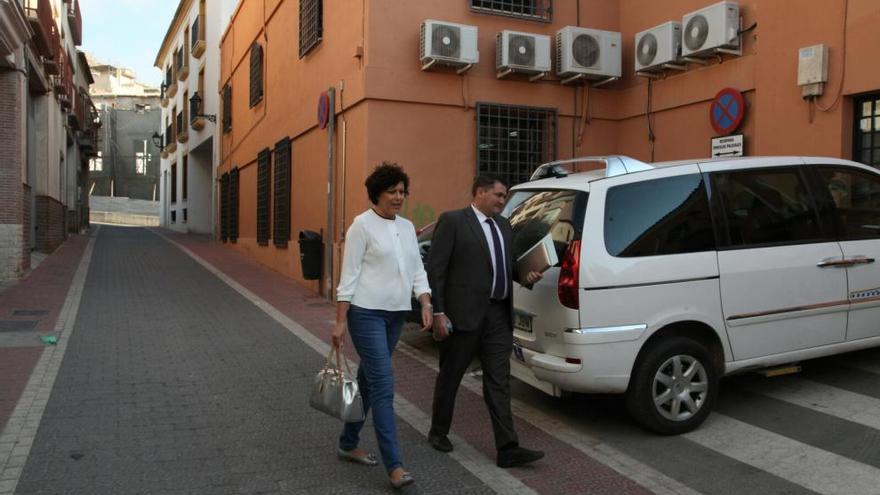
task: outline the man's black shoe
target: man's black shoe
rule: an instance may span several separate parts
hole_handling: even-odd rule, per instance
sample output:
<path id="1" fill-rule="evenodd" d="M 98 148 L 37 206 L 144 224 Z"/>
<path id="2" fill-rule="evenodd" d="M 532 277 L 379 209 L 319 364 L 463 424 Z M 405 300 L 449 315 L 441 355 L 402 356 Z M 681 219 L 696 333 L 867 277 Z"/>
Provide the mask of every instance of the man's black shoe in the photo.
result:
<path id="1" fill-rule="evenodd" d="M 449 452 L 453 450 L 453 446 L 451 442 L 446 435 L 439 435 L 429 434 L 428 438 L 429 442 L 433 448 L 439 451 L 444 452 Z"/>
<path id="2" fill-rule="evenodd" d="M 497 466 L 503 468 L 507 468 L 525 465 L 540 459 L 544 457 L 544 451 L 532 450 L 520 447 L 515 447 L 513 448 L 499 450 L 497 456 Z"/>

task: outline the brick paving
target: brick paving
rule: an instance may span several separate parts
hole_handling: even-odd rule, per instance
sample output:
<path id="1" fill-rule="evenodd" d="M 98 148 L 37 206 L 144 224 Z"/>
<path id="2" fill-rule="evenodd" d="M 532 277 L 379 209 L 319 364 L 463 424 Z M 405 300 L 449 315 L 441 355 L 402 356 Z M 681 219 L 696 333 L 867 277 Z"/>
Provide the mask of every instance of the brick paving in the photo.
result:
<path id="1" fill-rule="evenodd" d="M 97 239 L 72 333 L 15 493 L 386 493 L 391 491 L 381 468 L 368 468 L 338 461 L 333 454 L 340 424 L 306 406 L 310 383 L 324 357 L 271 315 L 273 310 L 303 327 L 310 340 L 328 343 L 334 306 L 289 279 L 204 236 L 184 235 L 164 230 L 131 229 L 104 226 Z M 435 373 L 430 365 L 405 351 L 394 355 L 400 413 L 407 421 L 397 421 L 404 462 L 418 480 L 406 493 L 649 493 L 645 488 L 525 420 L 516 418 L 522 444 L 547 451 L 546 459 L 526 468 L 503 470 L 494 467 L 494 449 L 488 413 L 478 392 L 461 387 L 452 434 L 460 443 L 452 456 L 431 450 L 424 438 Z M 235 283 L 230 287 L 157 233 L 181 245 Z M 364 432 L 362 446 L 375 452 L 375 440 L 369 422 Z M 273 308 L 243 297 L 237 284 Z M 66 258 L 70 282 L 78 259 Z M 53 267 L 54 253 L 38 268 Z M 0 311 L 7 307 L 4 292 L 0 297 Z M 39 347 L 19 347 L 38 354 Z"/>

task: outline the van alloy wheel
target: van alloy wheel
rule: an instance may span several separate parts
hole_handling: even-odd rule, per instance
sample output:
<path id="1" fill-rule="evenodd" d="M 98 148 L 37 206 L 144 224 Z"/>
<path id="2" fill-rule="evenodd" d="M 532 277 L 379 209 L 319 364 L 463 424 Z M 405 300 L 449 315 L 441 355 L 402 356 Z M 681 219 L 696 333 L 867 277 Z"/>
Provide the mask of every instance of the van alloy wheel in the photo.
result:
<path id="1" fill-rule="evenodd" d="M 655 375 L 652 388 L 654 405 L 662 416 L 673 421 L 682 421 L 690 418 L 697 413 L 704 404 L 708 393 L 708 379 L 706 371 L 702 364 L 692 356 L 686 355 L 675 355 L 668 359 L 660 366 Z"/>

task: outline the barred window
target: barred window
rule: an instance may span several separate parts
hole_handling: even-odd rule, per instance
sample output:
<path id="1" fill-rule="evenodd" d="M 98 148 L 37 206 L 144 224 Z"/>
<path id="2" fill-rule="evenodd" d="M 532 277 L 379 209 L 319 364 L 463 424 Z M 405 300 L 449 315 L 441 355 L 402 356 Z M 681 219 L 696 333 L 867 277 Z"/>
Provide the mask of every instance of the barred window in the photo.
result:
<path id="1" fill-rule="evenodd" d="M 172 164 L 170 168 L 171 180 L 170 203 L 176 203 L 177 197 L 177 164 Z"/>
<path id="2" fill-rule="evenodd" d="M 323 15 L 322 0 L 300 0 L 299 25 L 299 57 L 302 58 L 318 44 L 322 39 L 323 30 L 322 25 Z"/>
<path id="3" fill-rule="evenodd" d="M 229 231 L 228 233 L 230 241 L 235 242 L 239 235 L 239 224 L 238 220 L 239 214 L 239 170 L 237 167 L 232 169 L 229 173 Z"/>
<path id="4" fill-rule="evenodd" d="M 555 160 L 556 154 L 557 114 L 556 109 L 477 103 L 477 170 L 479 174 L 489 174 L 497 176 L 511 186 L 528 180 L 531 174 L 540 164 Z"/>
<path id="5" fill-rule="evenodd" d="M 263 50 L 260 44 L 255 42 L 251 45 L 250 56 L 250 99 L 249 97 L 250 107 L 257 105 L 262 100 L 263 94 Z"/>
<path id="6" fill-rule="evenodd" d="M 220 182 L 220 220 L 221 242 L 227 242 L 229 235 L 229 191 L 230 175 L 228 172 L 222 174 Z"/>
<path id="7" fill-rule="evenodd" d="M 282 248 L 286 248 L 290 239 L 290 210 L 291 200 L 290 196 L 291 182 L 291 146 L 290 139 L 286 137 L 275 144 L 274 188 L 273 196 L 274 200 L 274 220 L 272 237 L 274 245 Z"/>
<path id="8" fill-rule="evenodd" d="M 540 21 L 551 22 L 553 9 L 552 0 L 471 0 L 471 9 L 477 12 L 531 19 Z"/>
<path id="9" fill-rule="evenodd" d="M 182 200 L 186 202 L 188 195 L 188 156 L 184 153 L 182 160 Z"/>
<path id="10" fill-rule="evenodd" d="M 224 134 L 232 130 L 232 115 L 231 111 L 232 105 L 232 87 L 227 83 L 223 88 L 222 99 L 222 125 Z"/>
<path id="11" fill-rule="evenodd" d="M 264 246 L 268 245 L 270 222 L 270 213 L 269 209 L 270 201 L 270 162 L 271 152 L 269 148 L 265 148 L 259 152 L 257 160 L 258 169 L 257 176 L 257 241 L 259 245 Z"/>

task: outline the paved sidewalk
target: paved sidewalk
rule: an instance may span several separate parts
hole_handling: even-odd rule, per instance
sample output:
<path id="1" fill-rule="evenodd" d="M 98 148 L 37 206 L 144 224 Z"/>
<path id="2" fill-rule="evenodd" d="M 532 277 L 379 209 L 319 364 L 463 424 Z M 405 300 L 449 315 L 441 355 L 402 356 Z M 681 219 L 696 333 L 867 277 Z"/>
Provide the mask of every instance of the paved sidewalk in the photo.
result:
<path id="1" fill-rule="evenodd" d="M 78 311 L 50 394 L 31 448 L 16 450 L 22 465 L 12 482 L 0 478 L 0 495 L 10 485 L 18 493 L 382 493 L 391 492 L 382 468 L 368 468 L 338 461 L 333 451 L 340 424 L 306 405 L 311 380 L 323 361 L 334 311 L 333 306 L 282 275 L 261 266 L 205 236 L 183 235 L 168 231 L 103 226 L 96 240 Z M 547 451 L 547 458 L 529 467 L 507 470 L 495 467 L 490 421 L 478 391 L 464 386 L 459 394 L 453 433 L 456 450 L 450 455 L 437 453 L 425 442 L 435 370 L 432 363 L 405 344 L 395 357 L 399 435 L 404 462 L 418 480 L 406 493 L 649 493 L 643 487 L 542 428 L 517 418 L 522 444 Z M 376 451 L 371 424 L 364 429 L 363 447 Z M 78 259 L 65 259 L 72 279 Z M 40 268 L 52 265 L 54 254 Z"/>

